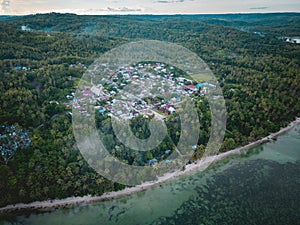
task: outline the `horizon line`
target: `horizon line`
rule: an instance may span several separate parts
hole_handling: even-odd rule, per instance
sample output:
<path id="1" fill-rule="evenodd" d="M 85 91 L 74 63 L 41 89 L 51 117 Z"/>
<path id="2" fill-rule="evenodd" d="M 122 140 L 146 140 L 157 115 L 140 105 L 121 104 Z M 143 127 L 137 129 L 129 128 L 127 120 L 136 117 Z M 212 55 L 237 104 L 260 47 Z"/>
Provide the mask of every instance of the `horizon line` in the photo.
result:
<path id="1" fill-rule="evenodd" d="M 123 13 L 111 13 L 103 14 L 97 13 L 99 14 L 88 13 L 84 14 L 86 13 L 66 12 L 51 11 L 47 12 L 40 12 L 25 14 L 0 14 L 0 16 L 24 16 L 50 14 L 55 14 L 53 13 L 60 14 L 71 14 L 81 16 L 148 16 L 166 16 L 187 15 L 228 15 L 249 14 L 278 14 L 291 13 L 289 14 L 296 13 L 300 13 L 300 11 L 276 11 L 256 12 L 233 12 L 213 13 L 127 13 L 129 14 Z"/>

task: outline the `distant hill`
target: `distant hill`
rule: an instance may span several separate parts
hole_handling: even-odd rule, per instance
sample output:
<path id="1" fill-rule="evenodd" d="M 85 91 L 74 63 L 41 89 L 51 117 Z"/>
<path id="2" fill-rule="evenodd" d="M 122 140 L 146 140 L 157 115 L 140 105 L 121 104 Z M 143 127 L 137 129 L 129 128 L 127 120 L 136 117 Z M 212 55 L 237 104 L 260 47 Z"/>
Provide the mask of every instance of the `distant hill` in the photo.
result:
<path id="1" fill-rule="evenodd" d="M 68 14 L 51 13 L 47 14 L 40 14 L 24 16 L 0 16 L 0 21 L 9 21 L 17 26 L 28 25 L 36 30 L 41 30 L 50 32 L 54 32 L 91 33 L 101 33 L 105 35 L 112 35 L 124 37 L 124 32 L 116 31 L 128 28 L 126 26 L 130 23 L 132 29 L 139 29 L 140 31 L 154 28 L 159 30 L 168 29 L 179 31 L 198 32 L 202 29 L 204 25 L 208 25 L 229 26 L 240 30 L 253 32 L 255 31 L 277 36 L 292 36 L 299 35 L 300 31 L 300 13 L 278 13 L 256 14 L 235 14 L 179 15 L 119 15 L 103 16 L 87 15 L 81 16 L 74 14 Z M 183 24 L 184 21 L 185 26 L 178 26 L 178 23 Z M 127 34 L 126 37 L 134 38 Z M 109 29 L 107 27 L 109 23 Z"/>

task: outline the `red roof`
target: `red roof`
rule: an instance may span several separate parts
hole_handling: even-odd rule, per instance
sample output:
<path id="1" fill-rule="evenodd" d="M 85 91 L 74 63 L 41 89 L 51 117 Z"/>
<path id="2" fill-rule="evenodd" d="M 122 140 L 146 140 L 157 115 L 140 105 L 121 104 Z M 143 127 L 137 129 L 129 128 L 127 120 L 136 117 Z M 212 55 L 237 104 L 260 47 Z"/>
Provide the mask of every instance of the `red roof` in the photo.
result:
<path id="1" fill-rule="evenodd" d="M 196 89 L 195 85 L 188 85 L 187 88 L 192 89 Z"/>
<path id="2" fill-rule="evenodd" d="M 92 91 L 90 90 L 86 90 L 82 91 L 82 94 L 85 95 L 91 95 L 92 93 Z"/>
<path id="3" fill-rule="evenodd" d="M 167 105 L 166 108 L 168 109 L 172 107 L 174 108 L 174 105 Z"/>

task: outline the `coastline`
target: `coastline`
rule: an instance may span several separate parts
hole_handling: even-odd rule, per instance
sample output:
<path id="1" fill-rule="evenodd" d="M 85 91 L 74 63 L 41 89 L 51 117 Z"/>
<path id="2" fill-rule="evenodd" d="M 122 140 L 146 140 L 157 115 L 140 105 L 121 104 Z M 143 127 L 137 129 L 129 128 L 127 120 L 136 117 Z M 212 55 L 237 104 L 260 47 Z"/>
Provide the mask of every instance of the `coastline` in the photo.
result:
<path id="1" fill-rule="evenodd" d="M 60 208 L 87 203 L 106 201 L 107 200 L 117 198 L 128 195 L 138 192 L 143 191 L 155 185 L 157 185 L 184 175 L 193 171 L 200 171 L 206 169 L 210 165 L 215 162 L 219 161 L 229 156 L 235 155 L 261 144 L 268 142 L 273 139 L 283 134 L 292 129 L 300 123 L 300 119 L 299 117 L 287 126 L 283 128 L 281 128 L 278 132 L 269 134 L 269 135 L 258 140 L 250 143 L 244 146 L 236 148 L 232 150 L 216 155 L 207 157 L 199 160 L 194 163 L 187 165 L 184 171 L 179 170 L 172 173 L 167 173 L 160 177 L 155 181 L 143 183 L 134 187 L 126 188 L 122 190 L 118 191 L 108 192 L 100 196 L 91 196 L 89 195 L 81 197 L 70 197 L 60 200 L 56 200 L 38 201 L 26 204 L 21 203 L 10 205 L 0 208 L 0 213 L 8 213 L 26 210 L 48 210 L 56 208 Z"/>

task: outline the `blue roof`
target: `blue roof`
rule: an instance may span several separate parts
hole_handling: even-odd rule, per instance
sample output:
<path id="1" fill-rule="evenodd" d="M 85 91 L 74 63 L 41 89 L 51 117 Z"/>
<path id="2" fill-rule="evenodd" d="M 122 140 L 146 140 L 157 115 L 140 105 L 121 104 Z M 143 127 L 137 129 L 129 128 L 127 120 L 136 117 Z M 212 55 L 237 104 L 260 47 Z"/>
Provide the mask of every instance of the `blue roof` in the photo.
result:
<path id="1" fill-rule="evenodd" d="M 206 82 L 204 83 L 199 83 L 195 85 L 197 88 L 203 87 L 208 85 L 208 83 Z"/>
<path id="2" fill-rule="evenodd" d="M 202 84 L 197 84 L 195 85 L 197 89 L 198 88 L 205 86 Z"/>
<path id="3" fill-rule="evenodd" d="M 158 160 L 154 158 L 155 159 L 152 159 L 148 161 L 149 165 L 153 165 L 153 164 L 158 162 Z"/>

